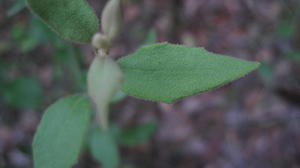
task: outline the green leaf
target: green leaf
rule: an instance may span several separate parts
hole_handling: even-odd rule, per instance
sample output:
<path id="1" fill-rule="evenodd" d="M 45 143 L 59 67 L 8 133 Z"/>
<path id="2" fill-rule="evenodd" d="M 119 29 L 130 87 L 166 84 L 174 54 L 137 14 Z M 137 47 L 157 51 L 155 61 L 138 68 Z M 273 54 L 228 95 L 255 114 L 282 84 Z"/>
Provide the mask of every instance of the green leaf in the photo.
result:
<path id="1" fill-rule="evenodd" d="M 293 60 L 299 63 L 300 63 L 300 51 L 296 50 L 291 50 L 286 53 L 287 57 L 288 57 Z"/>
<path id="2" fill-rule="evenodd" d="M 140 49 L 132 55 L 121 58 L 118 62 L 124 73 L 125 80 L 122 88 L 124 92 L 136 97 L 149 100 L 160 101 L 167 103 L 172 103 L 178 99 L 185 97 L 190 96 L 213 89 L 241 77 L 254 70 L 259 67 L 259 63 L 247 61 L 217 54 L 211 53 L 202 48 L 191 48 L 189 47 L 164 43 L 160 43 L 144 47 Z"/>
<path id="3" fill-rule="evenodd" d="M 148 123 L 147 123 L 136 126 L 136 127 L 123 130 L 122 131 L 120 139 L 122 144 L 129 145 L 134 145 L 143 143 L 148 141 L 152 136 L 155 132 L 158 126 L 156 123 L 152 122 Z"/>
<path id="4" fill-rule="evenodd" d="M 263 62 L 258 70 L 259 74 L 263 79 L 266 82 L 271 83 L 274 77 L 274 67 L 272 67 L 272 64 L 264 63 Z"/>
<path id="5" fill-rule="evenodd" d="M 41 85 L 39 81 L 33 78 L 29 77 L 20 77 L 15 80 L 8 82 L 5 86 L 3 90 L 3 94 L 2 94 L 4 102 L 9 105 L 18 108 L 23 108 L 34 109 L 39 107 L 43 102 L 43 90 Z"/>
<path id="6" fill-rule="evenodd" d="M 32 31 L 27 29 L 25 26 L 18 23 L 14 25 L 11 31 L 11 35 L 14 41 L 19 45 L 18 48 L 24 53 L 28 52 L 32 50 L 38 46 L 40 41 L 39 38 L 39 37 L 32 33 Z"/>
<path id="7" fill-rule="evenodd" d="M 119 164 L 120 160 L 120 158 L 117 143 L 113 136 L 111 132 L 107 132 L 101 131 L 99 130 L 101 129 L 95 128 L 92 133 L 92 135 L 90 141 L 90 149 L 92 154 L 94 158 L 102 164 L 102 167 L 107 168 L 117 168 Z"/>
<path id="8" fill-rule="evenodd" d="M 111 103 L 117 103 L 123 100 L 127 95 L 127 94 L 120 90 L 119 90 L 112 99 Z"/>
<path id="9" fill-rule="evenodd" d="M 14 25 L 11 30 L 11 36 L 13 40 L 17 42 L 18 41 L 19 41 L 23 40 L 26 36 L 27 33 L 26 30 L 25 26 L 19 23 L 18 23 Z"/>
<path id="10" fill-rule="evenodd" d="M 26 4 L 25 6 L 25 0 L 17 0 L 14 5 L 14 6 L 9 9 L 6 14 L 8 17 L 11 17 L 15 15 L 21 11 L 21 10 L 25 8 Z"/>
<path id="11" fill-rule="evenodd" d="M 61 99 L 47 109 L 43 117 L 36 134 L 34 140 L 33 144 L 33 148 L 34 168 L 69 168 L 76 163 L 79 154 L 85 137 L 87 132 L 87 129 L 90 123 L 91 115 L 92 113 L 89 99 L 86 97 L 78 94 Z"/>
<path id="12" fill-rule="evenodd" d="M 155 30 L 156 29 L 149 29 L 151 30 L 147 33 L 144 43 L 144 45 L 148 45 L 153 44 L 157 41 L 157 34 Z"/>
<path id="13" fill-rule="evenodd" d="M 287 38 L 292 37 L 294 33 L 296 28 L 296 24 L 293 24 L 292 21 L 288 22 L 289 21 L 286 21 L 282 23 L 278 26 L 276 31 L 278 35 L 282 36 L 280 37 L 285 37 Z"/>
<path id="14" fill-rule="evenodd" d="M 97 17 L 92 9 L 85 0 L 27 0 L 28 5 L 34 13 L 38 16 L 54 30 L 61 36 L 66 39 L 76 42 L 88 43 L 91 41 L 92 37 L 97 31 L 99 27 L 98 21 Z"/>

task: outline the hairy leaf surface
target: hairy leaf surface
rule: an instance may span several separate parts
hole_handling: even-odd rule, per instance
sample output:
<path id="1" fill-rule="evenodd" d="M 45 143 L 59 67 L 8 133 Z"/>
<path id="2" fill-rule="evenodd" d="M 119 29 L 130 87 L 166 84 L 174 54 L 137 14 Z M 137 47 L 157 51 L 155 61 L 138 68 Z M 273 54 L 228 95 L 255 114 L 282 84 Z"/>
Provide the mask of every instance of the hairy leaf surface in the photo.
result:
<path id="1" fill-rule="evenodd" d="M 118 62 L 124 73 L 124 83 L 122 87 L 123 91 L 133 96 L 144 99 L 155 101 L 159 101 L 167 103 L 172 103 L 181 98 L 198 94 L 215 88 L 241 77 L 254 70 L 259 66 L 259 62 L 252 62 L 209 52 L 202 48 L 194 48 L 178 45 L 174 45 L 166 43 L 161 43 L 143 47 L 133 54 L 122 58 Z"/>
<path id="2" fill-rule="evenodd" d="M 91 114 L 91 107 L 90 102 L 88 98 L 81 95 L 74 95 L 59 100 L 48 108 L 45 113 L 40 124 L 34 139 L 33 146 L 34 168 L 69 168 L 76 163 L 80 150 L 90 122 Z"/>
<path id="3" fill-rule="evenodd" d="M 55 31 L 61 36 L 66 39 L 71 41 L 84 43 L 88 43 L 91 41 L 92 37 L 97 31 L 99 27 L 98 21 L 97 17 L 92 9 L 85 0 L 27 0 L 28 5 L 34 13 L 38 16 Z"/>

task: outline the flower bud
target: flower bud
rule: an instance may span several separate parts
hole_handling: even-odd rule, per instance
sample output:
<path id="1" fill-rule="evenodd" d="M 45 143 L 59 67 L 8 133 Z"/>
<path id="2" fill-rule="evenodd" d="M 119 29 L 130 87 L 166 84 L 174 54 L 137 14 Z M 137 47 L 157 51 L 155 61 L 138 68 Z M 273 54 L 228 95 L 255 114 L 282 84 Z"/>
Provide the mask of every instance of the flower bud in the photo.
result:
<path id="1" fill-rule="evenodd" d="M 103 32 L 107 35 L 109 39 L 111 39 L 115 38 L 118 34 L 121 28 L 122 22 L 121 2 L 120 0 L 119 0 L 109 0 L 104 9 L 102 13 L 102 19 L 101 17 L 102 24 L 102 28 Z"/>
<path id="2" fill-rule="evenodd" d="M 96 118 L 103 130 L 107 130 L 109 125 L 109 105 L 113 97 L 121 87 L 122 84 L 123 74 L 119 66 L 112 58 L 108 57 L 95 57 L 93 62 L 90 67 L 87 78 L 88 88 L 88 93 L 94 104 L 96 108 L 97 113 L 96 114 Z"/>
<path id="3" fill-rule="evenodd" d="M 96 33 L 93 37 L 92 42 L 93 47 L 97 49 L 102 49 L 100 50 L 108 51 L 110 49 L 111 45 L 111 43 L 107 36 L 100 33 Z"/>

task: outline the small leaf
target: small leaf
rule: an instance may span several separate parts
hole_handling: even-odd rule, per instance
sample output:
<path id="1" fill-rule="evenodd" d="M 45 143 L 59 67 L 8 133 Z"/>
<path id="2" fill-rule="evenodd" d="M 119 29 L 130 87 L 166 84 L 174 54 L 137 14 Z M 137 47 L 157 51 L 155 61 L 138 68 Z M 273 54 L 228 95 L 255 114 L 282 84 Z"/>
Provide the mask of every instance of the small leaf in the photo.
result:
<path id="1" fill-rule="evenodd" d="M 88 75 L 88 91 L 89 95 L 92 99 L 96 107 L 97 111 L 97 116 L 102 128 L 107 130 L 108 126 L 108 107 L 110 103 L 114 96 L 121 87 L 121 84 L 123 75 L 118 65 L 109 57 L 104 57 L 96 56 L 89 70 Z"/>
<path id="2" fill-rule="evenodd" d="M 111 103 L 117 103 L 123 100 L 127 95 L 127 94 L 120 90 L 119 90 L 112 99 Z"/>
<path id="3" fill-rule="evenodd" d="M 27 0 L 28 5 L 34 13 L 38 16 L 54 30 L 61 36 L 66 39 L 76 42 L 88 43 L 91 41 L 92 37 L 97 31 L 99 27 L 98 20 L 94 12 L 90 6 L 89 6 L 85 0 Z"/>
<path id="4" fill-rule="evenodd" d="M 288 57 L 292 60 L 297 62 L 300 63 L 300 51 L 298 50 L 291 50 L 287 52 L 286 55 Z"/>
<path id="5" fill-rule="evenodd" d="M 144 41 L 144 45 L 146 45 L 155 44 L 155 43 L 157 40 L 157 34 L 155 30 L 156 29 L 150 29 L 150 31 L 148 32 Z"/>
<path id="6" fill-rule="evenodd" d="M 90 122 L 91 114 L 91 109 L 90 102 L 87 97 L 80 95 L 75 95 L 65 98 L 61 99 L 47 109 L 43 117 L 36 134 L 34 139 L 33 146 L 34 168 L 69 168 L 76 163 L 85 136 Z"/>
<path id="7" fill-rule="evenodd" d="M 122 144 L 129 145 L 134 145 L 143 143 L 149 140 L 151 137 L 155 132 L 158 126 L 156 123 L 152 122 L 148 123 L 147 123 L 136 126 L 136 127 L 123 130 L 122 131 L 120 139 Z"/>
<path id="8" fill-rule="evenodd" d="M 217 54 L 211 53 L 202 48 L 192 48 L 184 46 L 161 43 L 143 47 L 133 54 L 129 56 L 121 58 L 118 62 L 124 73 L 124 83 L 122 87 L 123 91 L 128 94 L 139 98 L 156 101 L 161 101 L 167 103 L 172 103 L 178 99 L 211 90 L 243 76 L 259 67 L 259 63 L 247 61 Z"/>
<path id="9" fill-rule="evenodd" d="M 6 14 L 8 17 L 11 17 L 15 15 L 20 12 L 20 11 L 26 7 L 25 0 L 17 0 L 14 5 L 14 6 L 9 9 Z"/>
<path id="10" fill-rule="evenodd" d="M 11 35 L 14 41 L 19 45 L 18 48 L 24 53 L 26 53 L 32 50 L 38 46 L 39 44 L 39 40 L 37 36 L 31 34 L 31 32 L 26 29 L 23 25 L 19 24 L 15 24 L 12 29 L 11 31 Z"/>
<path id="11" fill-rule="evenodd" d="M 33 78 L 29 77 L 21 77 L 9 82 L 5 85 L 1 98 L 3 95 L 3 99 L 5 103 L 11 106 L 19 108 L 35 109 L 39 107 L 43 102 L 43 90 L 40 82 L 37 80 Z"/>
<path id="12" fill-rule="evenodd" d="M 269 83 L 271 84 L 274 78 L 274 67 L 272 67 L 272 64 L 264 63 L 263 62 L 258 70 L 259 74 L 265 82 Z"/>
<path id="13" fill-rule="evenodd" d="M 278 26 L 276 31 L 278 35 L 280 35 L 282 37 L 288 38 L 293 36 L 294 33 L 296 28 L 296 24 L 293 24 L 292 21 L 288 22 L 289 21 L 286 21 L 282 23 Z"/>
<path id="14" fill-rule="evenodd" d="M 94 158 L 100 162 L 104 168 L 117 168 L 119 164 L 120 160 L 120 158 L 117 143 L 110 131 L 108 132 L 100 131 L 100 129 L 96 128 L 95 128 L 92 133 L 91 139 L 90 142 L 90 149 L 92 154 Z"/>

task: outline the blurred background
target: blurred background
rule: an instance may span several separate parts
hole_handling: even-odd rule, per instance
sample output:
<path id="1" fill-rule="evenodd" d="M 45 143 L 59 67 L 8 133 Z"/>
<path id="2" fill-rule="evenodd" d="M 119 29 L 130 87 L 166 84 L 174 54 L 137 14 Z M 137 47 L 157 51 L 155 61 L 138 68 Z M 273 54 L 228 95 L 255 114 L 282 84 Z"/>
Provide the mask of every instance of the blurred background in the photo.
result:
<path id="1" fill-rule="evenodd" d="M 201 46 L 213 52 L 254 61 L 260 61 L 262 65 L 260 69 L 241 79 L 213 91 L 181 100 L 172 105 L 144 101 L 119 93 L 115 99 L 111 111 L 112 124 L 123 130 L 123 142 L 120 149 L 122 168 L 300 168 L 300 0 L 124 0 L 124 25 L 122 33 L 114 43 L 111 53 L 115 59 L 132 53 L 141 45 L 165 41 L 193 46 Z M 0 168 L 32 168 L 32 156 L 31 145 L 33 136 L 45 108 L 58 98 L 85 90 L 86 73 L 93 56 L 92 48 L 87 45 L 77 45 L 63 41 L 37 18 L 33 16 L 25 6 L 24 0 L 0 0 Z M 80 160 L 74 168 L 96 168 L 100 167 L 87 150 L 83 150 Z M 99 17 L 107 0 L 88 0 Z"/>

